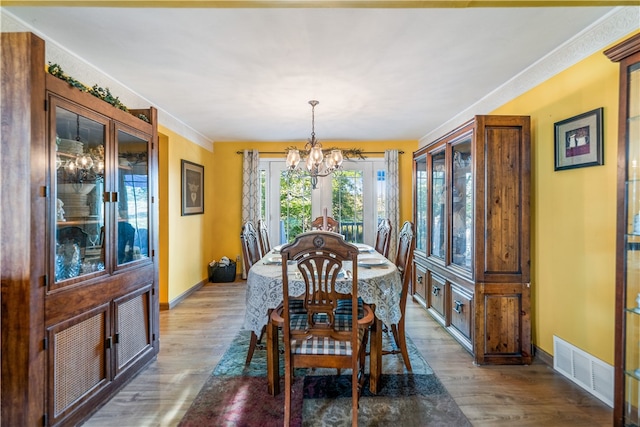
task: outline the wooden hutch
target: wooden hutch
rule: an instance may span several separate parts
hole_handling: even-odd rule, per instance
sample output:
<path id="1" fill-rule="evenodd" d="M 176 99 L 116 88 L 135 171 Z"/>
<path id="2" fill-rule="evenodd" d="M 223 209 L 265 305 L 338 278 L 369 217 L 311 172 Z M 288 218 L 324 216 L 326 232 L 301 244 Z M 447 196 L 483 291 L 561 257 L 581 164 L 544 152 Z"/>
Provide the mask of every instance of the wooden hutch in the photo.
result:
<path id="1" fill-rule="evenodd" d="M 416 244 L 414 259 L 413 297 L 473 355 L 476 364 L 530 364 L 532 359 L 530 314 L 529 215 L 530 170 L 530 119 L 526 116 L 478 116 L 414 153 L 414 221 L 416 228 Z"/>
<path id="2" fill-rule="evenodd" d="M 44 41 L 30 33 L 2 33 L 2 131 L 1 154 L 2 197 L 1 390 L 2 425 L 26 426 L 75 425 L 82 422 L 155 358 L 159 348 L 159 330 L 157 224 L 157 111 L 153 108 L 125 111 L 46 72 Z"/>

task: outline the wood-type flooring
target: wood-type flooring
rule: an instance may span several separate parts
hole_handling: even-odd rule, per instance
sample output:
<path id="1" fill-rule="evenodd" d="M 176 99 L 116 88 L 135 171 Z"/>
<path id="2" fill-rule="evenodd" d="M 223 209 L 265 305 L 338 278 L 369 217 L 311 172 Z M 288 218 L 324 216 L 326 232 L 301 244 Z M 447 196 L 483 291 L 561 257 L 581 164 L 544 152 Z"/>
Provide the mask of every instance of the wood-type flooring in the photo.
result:
<path id="1" fill-rule="evenodd" d="M 176 426 L 238 331 L 243 325 L 246 282 L 207 284 L 184 300 L 173 309 L 160 311 L 160 352 L 157 359 L 84 423 L 85 427 L 113 427 Z M 474 426 L 545 426 L 612 426 L 612 409 L 537 359 L 531 366 L 475 366 L 469 353 L 429 316 L 423 308 L 409 298 L 407 305 L 407 333 L 465 414 Z"/>

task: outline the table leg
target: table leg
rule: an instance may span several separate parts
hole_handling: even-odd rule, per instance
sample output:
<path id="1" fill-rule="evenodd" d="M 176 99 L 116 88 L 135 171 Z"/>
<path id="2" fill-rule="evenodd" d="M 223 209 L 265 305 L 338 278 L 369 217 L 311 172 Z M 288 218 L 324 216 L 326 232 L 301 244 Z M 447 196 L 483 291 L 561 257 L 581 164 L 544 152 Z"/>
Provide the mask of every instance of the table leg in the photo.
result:
<path id="1" fill-rule="evenodd" d="M 267 341 L 266 346 L 268 390 L 269 394 L 274 396 L 280 393 L 279 368 L 278 330 L 278 327 L 270 319 L 267 325 Z"/>
<path id="2" fill-rule="evenodd" d="M 377 394 L 379 389 L 379 384 L 382 368 L 382 322 L 376 317 L 371 327 L 370 348 L 370 391 L 375 394 Z"/>

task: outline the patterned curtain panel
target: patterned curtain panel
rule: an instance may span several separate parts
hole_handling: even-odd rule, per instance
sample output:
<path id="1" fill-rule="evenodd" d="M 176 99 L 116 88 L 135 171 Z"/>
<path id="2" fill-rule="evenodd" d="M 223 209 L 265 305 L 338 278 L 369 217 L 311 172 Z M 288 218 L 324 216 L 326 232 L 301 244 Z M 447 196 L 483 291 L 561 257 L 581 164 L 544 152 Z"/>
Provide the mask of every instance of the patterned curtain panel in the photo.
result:
<path id="1" fill-rule="evenodd" d="M 400 225 L 399 188 L 399 171 L 398 150 L 386 150 L 384 156 L 386 168 L 386 209 L 387 215 L 391 223 L 392 229 L 390 240 L 389 260 L 395 260 L 397 245 L 397 237 Z"/>
<path id="2" fill-rule="evenodd" d="M 247 221 L 252 221 L 255 226 L 260 218 L 260 204 L 259 159 L 259 150 L 244 150 L 243 157 L 243 175 L 242 198 L 242 221 L 243 225 Z M 243 259 L 242 278 L 246 279 L 247 275 Z"/>

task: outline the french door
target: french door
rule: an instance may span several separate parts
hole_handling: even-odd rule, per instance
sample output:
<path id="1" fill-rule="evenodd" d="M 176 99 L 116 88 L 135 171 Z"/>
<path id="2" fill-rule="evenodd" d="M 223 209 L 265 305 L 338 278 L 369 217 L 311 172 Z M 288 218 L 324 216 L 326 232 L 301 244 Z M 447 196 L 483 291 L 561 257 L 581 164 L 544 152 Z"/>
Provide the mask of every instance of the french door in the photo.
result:
<path id="1" fill-rule="evenodd" d="M 310 178 L 306 177 L 290 176 L 287 172 L 285 162 L 279 160 L 261 159 L 263 216 L 268 222 L 270 236 L 273 242 L 284 243 L 291 241 L 297 234 L 311 230 L 311 220 L 323 215 L 324 209 L 340 223 L 340 231 L 347 241 L 353 242 L 373 244 L 379 219 L 385 217 L 385 179 L 384 162 L 380 160 L 344 161 L 342 170 L 318 179 L 317 189 L 312 190 Z"/>

